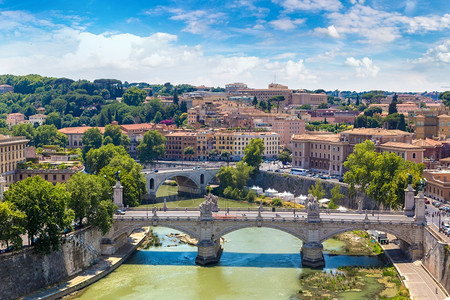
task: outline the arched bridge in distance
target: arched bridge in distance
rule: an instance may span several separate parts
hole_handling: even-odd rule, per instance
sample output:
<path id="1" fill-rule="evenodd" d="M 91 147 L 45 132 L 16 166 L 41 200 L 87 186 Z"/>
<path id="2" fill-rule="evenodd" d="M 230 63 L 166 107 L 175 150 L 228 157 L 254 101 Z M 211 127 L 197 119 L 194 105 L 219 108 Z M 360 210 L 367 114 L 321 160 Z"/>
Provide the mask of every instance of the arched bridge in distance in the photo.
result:
<path id="1" fill-rule="evenodd" d="M 201 209 L 154 211 L 129 211 L 123 216 L 115 216 L 115 221 L 110 231 L 103 239 L 105 244 L 102 250 L 106 254 L 112 254 L 122 246 L 132 231 L 140 227 L 153 226 L 159 226 L 171 228 L 185 233 L 198 240 L 196 264 L 204 265 L 218 262 L 223 251 L 220 241 L 220 237 L 237 230 L 252 227 L 263 227 L 276 229 L 290 234 L 303 241 L 301 252 L 303 265 L 311 267 L 320 267 L 325 265 L 322 242 L 340 233 L 356 230 L 376 230 L 394 234 L 401 242 L 400 247 L 414 260 L 423 257 L 423 249 L 424 231 L 426 224 L 423 192 L 418 196 L 414 197 L 415 207 L 413 211 L 401 211 L 397 212 L 377 211 L 362 212 L 352 211 L 343 212 L 337 211 L 328 212 L 319 210 L 318 205 L 314 207 L 308 204 L 307 209 L 303 210 L 277 212 L 257 210 L 252 210 L 208 212 Z"/>
<path id="2" fill-rule="evenodd" d="M 203 195 L 206 191 L 206 187 L 216 176 L 220 169 L 218 168 L 193 168 L 181 170 L 175 169 L 161 170 L 157 172 L 145 170 L 143 172 L 146 179 L 146 185 L 148 194 L 150 199 L 155 199 L 157 191 L 166 180 L 176 180 L 178 187 L 178 193 L 185 193 L 190 195 L 194 194 L 199 195 Z"/>

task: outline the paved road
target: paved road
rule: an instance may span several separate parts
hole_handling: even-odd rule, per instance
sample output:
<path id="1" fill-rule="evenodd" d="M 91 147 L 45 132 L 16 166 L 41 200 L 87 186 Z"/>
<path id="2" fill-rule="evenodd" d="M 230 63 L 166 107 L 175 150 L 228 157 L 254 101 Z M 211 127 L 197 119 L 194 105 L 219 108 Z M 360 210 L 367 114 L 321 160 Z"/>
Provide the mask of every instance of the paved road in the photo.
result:
<path id="1" fill-rule="evenodd" d="M 386 254 L 390 257 L 400 274 L 404 279 L 403 281 L 410 292 L 412 299 L 446 299 L 446 296 L 430 275 L 424 270 L 420 261 L 412 261 L 408 259 L 398 246 L 398 241 L 393 235 L 387 235 L 391 242 L 387 245 L 382 245 L 383 248 Z"/>

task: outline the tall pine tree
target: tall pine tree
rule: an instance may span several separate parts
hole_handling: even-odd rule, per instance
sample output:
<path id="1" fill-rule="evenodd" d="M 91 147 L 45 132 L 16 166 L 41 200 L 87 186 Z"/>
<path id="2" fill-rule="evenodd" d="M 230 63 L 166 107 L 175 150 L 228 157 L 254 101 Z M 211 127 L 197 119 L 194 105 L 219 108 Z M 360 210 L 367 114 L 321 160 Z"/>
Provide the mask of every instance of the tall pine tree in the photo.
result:
<path id="1" fill-rule="evenodd" d="M 397 113 L 398 111 L 396 106 L 397 104 L 397 98 L 398 98 L 396 93 L 395 93 L 391 102 L 389 105 L 389 107 L 388 114 L 390 115 L 394 113 Z"/>

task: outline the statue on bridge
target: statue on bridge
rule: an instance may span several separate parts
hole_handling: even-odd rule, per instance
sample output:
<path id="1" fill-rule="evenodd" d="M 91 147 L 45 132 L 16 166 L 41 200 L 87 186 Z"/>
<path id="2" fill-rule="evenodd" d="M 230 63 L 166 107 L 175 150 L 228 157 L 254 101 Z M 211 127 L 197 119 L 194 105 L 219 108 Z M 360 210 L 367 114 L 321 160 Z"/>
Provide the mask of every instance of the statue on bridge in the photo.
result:
<path id="1" fill-rule="evenodd" d="M 209 194 L 205 196 L 205 201 L 199 205 L 200 213 L 200 218 L 203 219 L 208 219 L 212 218 L 212 212 L 216 212 L 219 210 L 218 207 L 218 197 L 212 194 Z"/>
<path id="2" fill-rule="evenodd" d="M 306 206 L 308 220 L 320 220 L 320 207 L 316 197 L 315 197 L 310 194 L 308 194 L 306 201 L 307 201 Z"/>

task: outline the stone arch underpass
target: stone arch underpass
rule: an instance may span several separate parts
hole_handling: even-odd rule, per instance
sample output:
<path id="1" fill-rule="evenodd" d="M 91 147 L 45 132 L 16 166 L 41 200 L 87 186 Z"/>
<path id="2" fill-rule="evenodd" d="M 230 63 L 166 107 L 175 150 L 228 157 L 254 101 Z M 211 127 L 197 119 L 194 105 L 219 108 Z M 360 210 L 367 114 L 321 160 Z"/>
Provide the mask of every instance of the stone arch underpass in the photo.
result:
<path id="1" fill-rule="evenodd" d="M 152 226 L 158 226 L 170 228 L 183 232 L 198 240 L 198 252 L 196 262 L 202 265 L 217 263 L 223 250 L 219 238 L 227 234 L 244 228 L 259 227 L 269 228 L 285 232 L 301 240 L 303 244 L 301 251 L 303 264 L 312 267 L 321 267 L 325 264 L 322 242 L 340 233 L 356 230 L 378 230 L 393 234 L 402 242 L 402 249 L 413 258 L 419 258 L 423 252 L 422 248 L 424 222 L 409 218 L 404 221 L 370 221 L 362 219 L 341 221 L 323 220 L 311 222 L 306 219 L 263 218 L 259 216 L 251 218 L 244 217 L 229 219 L 203 219 L 196 217 L 160 217 L 156 215 L 138 218 L 116 218 L 110 232 L 104 236 L 104 244 L 109 245 L 109 253 L 114 253 L 134 230 L 141 227 Z"/>
<path id="2" fill-rule="evenodd" d="M 150 199 L 155 199 L 157 191 L 166 180 L 175 180 L 178 185 L 178 193 L 183 193 L 201 195 L 205 193 L 206 187 L 215 177 L 219 170 L 218 168 L 201 168 L 197 169 L 188 169 L 180 170 L 176 169 L 172 170 L 164 170 L 157 172 L 144 172 L 146 180 L 147 190 Z"/>

